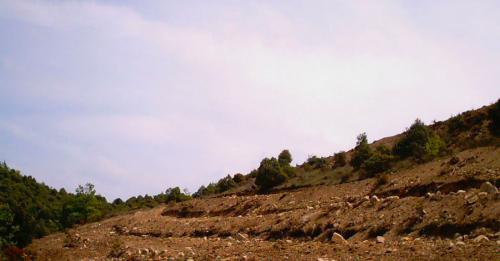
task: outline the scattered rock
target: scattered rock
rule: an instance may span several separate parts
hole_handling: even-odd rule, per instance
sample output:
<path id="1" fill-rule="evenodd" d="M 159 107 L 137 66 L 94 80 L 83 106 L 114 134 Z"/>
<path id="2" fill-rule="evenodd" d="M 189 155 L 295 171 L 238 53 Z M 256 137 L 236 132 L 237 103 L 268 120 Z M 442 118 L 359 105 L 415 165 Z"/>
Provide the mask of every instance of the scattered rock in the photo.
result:
<path id="1" fill-rule="evenodd" d="M 345 240 L 343 236 L 338 233 L 335 232 L 332 236 L 331 241 L 337 244 L 348 244 L 347 240 Z"/>
<path id="2" fill-rule="evenodd" d="M 498 193 L 498 189 L 493 185 L 491 183 L 487 181 L 482 184 L 480 188 L 481 192 L 484 192 L 493 194 Z"/>
<path id="3" fill-rule="evenodd" d="M 236 240 L 243 241 L 248 241 L 248 236 L 246 234 L 240 233 L 238 233 L 234 235 L 234 237 Z"/>
<path id="4" fill-rule="evenodd" d="M 484 241 L 489 241 L 488 237 L 487 237 L 483 235 L 480 235 L 476 237 L 472 240 L 476 243 L 478 243 Z"/>
<path id="5" fill-rule="evenodd" d="M 465 243 L 463 241 L 459 241 L 455 243 L 455 245 L 460 246 L 465 246 Z"/>
<path id="6" fill-rule="evenodd" d="M 380 201 L 380 199 L 375 195 L 374 195 L 370 198 L 370 202 L 373 204 L 374 204 Z"/>
<path id="7" fill-rule="evenodd" d="M 377 236 L 376 238 L 376 242 L 379 243 L 385 243 L 385 238 L 382 236 Z"/>
<path id="8" fill-rule="evenodd" d="M 468 204 L 472 204 L 476 203 L 479 199 L 480 198 L 476 195 L 473 195 L 469 197 L 466 200 L 466 201 Z"/>
<path id="9" fill-rule="evenodd" d="M 481 199 L 484 199 L 488 197 L 488 193 L 486 192 L 480 192 L 476 195 Z"/>
<path id="10" fill-rule="evenodd" d="M 464 194 L 467 192 L 464 190 L 459 190 L 455 193 L 459 195 L 460 194 Z"/>

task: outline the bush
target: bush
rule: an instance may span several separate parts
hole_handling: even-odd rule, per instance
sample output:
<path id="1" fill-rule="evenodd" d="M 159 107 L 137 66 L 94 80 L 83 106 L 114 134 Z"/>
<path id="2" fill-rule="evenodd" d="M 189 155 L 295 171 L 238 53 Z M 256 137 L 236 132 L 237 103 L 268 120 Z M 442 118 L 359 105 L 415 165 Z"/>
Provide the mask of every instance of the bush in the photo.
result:
<path id="1" fill-rule="evenodd" d="M 288 177 L 281 167 L 277 159 L 273 157 L 272 159 L 266 158 L 262 160 L 258 169 L 256 178 L 255 183 L 259 187 L 261 191 L 267 191 L 280 184 L 286 181 Z"/>
<path id="2" fill-rule="evenodd" d="M 452 117 L 448 120 L 447 125 L 447 129 L 449 134 L 454 134 L 458 132 L 463 131 L 465 130 L 467 126 L 463 114 L 459 114 L 457 115 Z"/>
<path id="3" fill-rule="evenodd" d="M 496 136 L 500 136 L 500 98 L 493 106 L 491 110 L 490 110 L 488 114 L 490 121 L 489 128 L 492 134 Z"/>
<path id="4" fill-rule="evenodd" d="M 401 158 L 413 157 L 418 160 L 422 160 L 425 161 L 433 158 L 439 155 L 444 151 L 445 147 L 444 143 L 439 136 L 435 133 L 420 120 L 416 119 L 414 123 L 410 127 L 403 135 L 403 136 L 396 144 L 393 149 L 393 153 Z"/>
<path id="5" fill-rule="evenodd" d="M 289 166 L 292 161 L 292 157 L 290 152 L 289 151 L 285 149 L 280 153 L 278 157 L 278 161 L 281 166 Z"/>
<path id="6" fill-rule="evenodd" d="M 219 180 L 216 185 L 218 193 L 221 193 L 229 190 L 232 188 L 236 187 L 236 182 L 232 179 L 230 175 L 227 175 L 227 176 Z"/>
<path id="7" fill-rule="evenodd" d="M 361 134 L 357 136 L 357 141 L 356 146 L 354 149 L 353 155 L 350 163 L 354 168 L 356 170 L 360 169 L 362 165 L 367 159 L 371 157 L 372 153 L 370 146 L 369 148 L 366 132 Z"/>
<path id="8" fill-rule="evenodd" d="M 345 166 L 347 164 L 346 153 L 344 151 L 340 151 L 340 152 L 334 154 L 333 158 L 334 162 L 333 168 L 341 167 Z"/>
<path id="9" fill-rule="evenodd" d="M 307 164 L 312 167 L 312 169 L 324 168 L 325 167 L 327 163 L 325 158 L 321 158 L 313 155 L 314 156 L 310 156 L 307 160 Z"/>
<path id="10" fill-rule="evenodd" d="M 384 146 L 381 146 L 376 149 L 375 153 L 363 163 L 362 168 L 364 170 L 367 177 L 372 177 L 378 173 L 384 172 L 390 169 L 394 158 L 390 153 L 389 149 Z"/>
<path id="11" fill-rule="evenodd" d="M 245 180 L 245 176 L 243 174 L 239 173 L 235 174 L 233 177 L 233 181 L 239 184 L 240 183 L 244 181 Z"/>
<path id="12" fill-rule="evenodd" d="M 179 187 L 173 187 L 175 188 L 170 188 L 165 191 L 166 197 L 166 202 L 164 203 L 173 202 L 179 202 L 187 200 L 191 198 L 191 196 L 184 193 L 183 193 Z"/>

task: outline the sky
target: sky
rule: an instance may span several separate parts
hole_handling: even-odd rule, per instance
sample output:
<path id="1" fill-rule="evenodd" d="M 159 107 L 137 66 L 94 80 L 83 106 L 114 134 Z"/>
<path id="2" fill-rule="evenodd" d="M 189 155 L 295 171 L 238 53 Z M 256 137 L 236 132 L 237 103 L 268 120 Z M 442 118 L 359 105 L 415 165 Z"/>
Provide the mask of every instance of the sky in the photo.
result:
<path id="1" fill-rule="evenodd" d="M 500 1 L 315 1 L 237 1 L 44 1 L 0 0 L 0 158 L 10 166 L 53 187 L 74 191 L 78 184 L 93 183 L 99 193 L 111 200 L 142 194 L 154 195 L 176 185 L 195 192 L 199 186 L 214 181 L 228 174 L 247 173 L 258 166 L 262 158 L 278 155 L 282 149 L 290 149 L 295 163 L 301 163 L 310 155 L 326 156 L 354 147 L 356 135 L 365 131 L 371 141 L 402 132 L 418 117 L 428 123 L 492 103 L 500 96 Z"/>

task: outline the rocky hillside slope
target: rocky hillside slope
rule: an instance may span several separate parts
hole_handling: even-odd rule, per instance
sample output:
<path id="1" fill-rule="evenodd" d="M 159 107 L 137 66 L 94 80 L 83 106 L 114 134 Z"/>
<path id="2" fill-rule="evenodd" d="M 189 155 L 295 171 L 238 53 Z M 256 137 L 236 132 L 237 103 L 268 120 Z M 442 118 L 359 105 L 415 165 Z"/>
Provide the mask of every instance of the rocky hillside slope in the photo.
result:
<path id="1" fill-rule="evenodd" d="M 333 185 L 322 185 L 282 191 L 264 195 L 234 195 L 192 200 L 110 218 L 101 222 L 80 226 L 63 233 L 57 233 L 35 241 L 25 249 L 38 260 L 286 260 L 500 260 L 500 196 L 497 187 L 500 182 L 500 148 L 495 145 L 462 150 L 454 156 L 444 157 L 427 163 L 402 168 L 388 175 L 385 181 L 373 178 Z"/>

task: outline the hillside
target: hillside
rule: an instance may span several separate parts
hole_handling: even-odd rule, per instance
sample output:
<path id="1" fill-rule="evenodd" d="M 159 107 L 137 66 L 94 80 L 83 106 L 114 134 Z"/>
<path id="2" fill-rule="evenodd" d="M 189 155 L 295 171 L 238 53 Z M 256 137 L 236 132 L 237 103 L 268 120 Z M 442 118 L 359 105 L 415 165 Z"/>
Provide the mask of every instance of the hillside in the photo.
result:
<path id="1" fill-rule="evenodd" d="M 227 177 L 214 184 L 210 193 L 200 193 L 193 199 L 130 212 L 92 223 L 73 227 L 64 233 L 57 233 L 35 240 L 25 248 L 25 255 L 35 257 L 39 260 L 80 260 L 84 259 L 153 260 L 378 260 L 486 260 L 499 258 L 498 250 L 500 243 L 500 196 L 497 187 L 500 182 L 500 153 L 497 122 L 499 103 L 460 114 L 446 121 L 426 126 L 417 121 L 404 133 L 368 144 L 366 136 L 360 135 L 355 149 L 345 152 L 344 164 L 337 156 L 313 157 L 303 164 L 288 168 L 287 161 L 267 159 L 254 172 L 237 177 Z M 259 175 L 274 173 L 286 177 L 264 191 L 258 181 Z M 356 158 L 362 158 L 362 162 L 356 167 Z"/>

